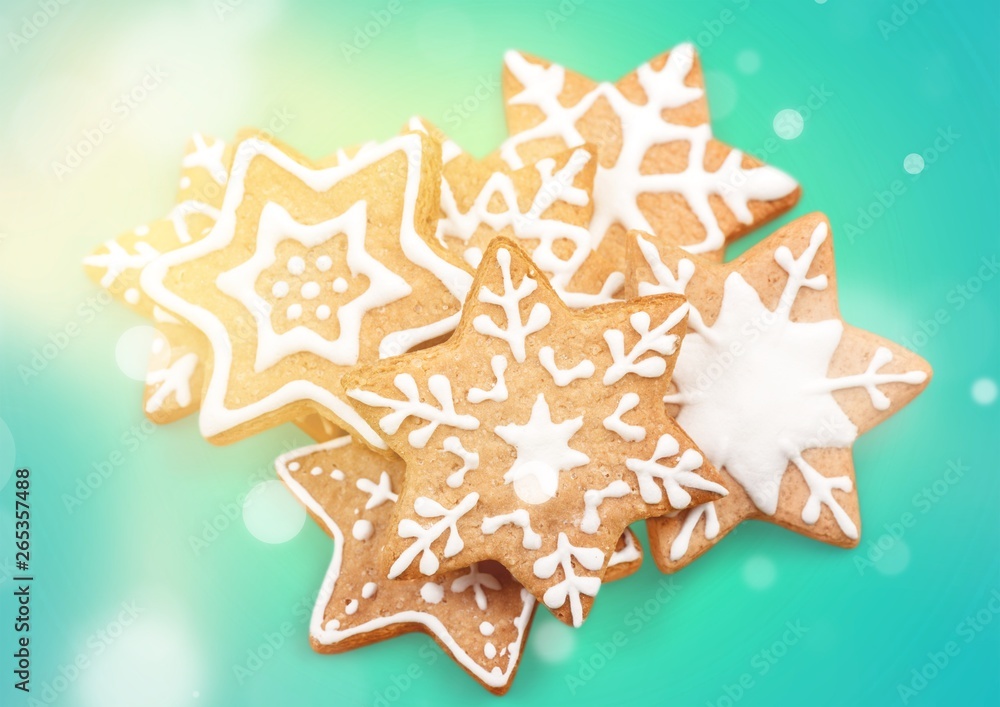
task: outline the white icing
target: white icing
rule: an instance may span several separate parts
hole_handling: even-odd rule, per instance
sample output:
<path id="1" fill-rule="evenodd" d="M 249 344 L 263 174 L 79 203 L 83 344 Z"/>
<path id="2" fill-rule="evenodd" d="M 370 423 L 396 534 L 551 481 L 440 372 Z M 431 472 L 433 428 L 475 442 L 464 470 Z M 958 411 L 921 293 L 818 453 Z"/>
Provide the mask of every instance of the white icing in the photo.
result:
<path id="1" fill-rule="evenodd" d="M 374 582 L 368 582 L 363 586 L 361 594 L 362 598 L 367 599 L 372 598 L 376 594 L 378 587 Z"/>
<path id="2" fill-rule="evenodd" d="M 447 451 L 459 457 L 463 463 L 461 467 L 446 478 L 447 485 L 453 488 L 458 488 L 463 484 L 465 473 L 478 469 L 480 457 L 478 453 L 466 451 L 457 437 L 453 436 L 445 439 L 443 448 Z"/>
<path id="3" fill-rule="evenodd" d="M 437 604 L 441 602 L 444 596 L 444 589 L 442 585 L 432 582 L 427 582 L 420 588 L 420 594 L 424 601 L 430 604 Z"/>
<path id="4" fill-rule="evenodd" d="M 369 539 L 372 535 L 374 531 L 373 525 L 369 520 L 362 519 L 355 522 L 352 529 L 352 534 L 355 539 L 359 541 L 364 541 Z"/>
<path id="5" fill-rule="evenodd" d="M 397 625 L 418 624 L 426 628 L 466 670 L 490 687 L 499 688 L 508 684 L 518 663 L 528 623 L 535 609 L 535 600 L 523 587 L 520 593 L 522 604 L 519 614 L 512 621 L 517 633 L 516 638 L 508 645 L 508 661 L 504 669 L 495 667 L 487 669 L 458 643 L 447 626 L 435 615 L 412 609 L 374 617 L 361 624 L 341 629 L 339 620 L 325 621 L 325 611 L 340 575 L 343 559 L 344 537 L 339 527 L 319 503 L 289 474 L 293 458 L 299 458 L 324 450 L 343 447 L 353 442 L 348 435 L 327 442 L 297 450 L 278 458 L 275 465 L 279 475 L 297 497 L 328 529 L 334 540 L 333 555 L 315 603 L 310 623 L 310 634 L 320 645 L 334 645 L 356 636 Z"/>
<path id="6" fill-rule="evenodd" d="M 375 447 L 386 449 L 385 443 L 349 404 L 318 383 L 304 378 L 290 381 L 274 392 L 240 407 L 228 408 L 226 398 L 232 365 L 232 341 L 225 324 L 209 310 L 185 300 L 164 287 L 164 280 L 171 269 L 225 248 L 234 238 L 237 212 L 243 200 L 246 174 L 255 158 L 267 159 L 302 181 L 314 191 L 322 192 L 384 158 L 400 152 L 406 157 L 408 168 L 398 235 L 398 245 L 407 259 L 433 276 L 458 302 L 462 302 L 471 287 L 472 277 L 468 272 L 443 260 L 417 231 L 415 221 L 417 199 L 420 189 L 420 166 L 423 160 L 421 138 L 409 133 L 364 150 L 353 159 L 332 167 L 314 169 L 304 166 L 272 144 L 256 138 L 243 141 L 236 152 L 222 207 L 215 225 L 203 239 L 167 253 L 145 268 L 141 276 L 142 287 L 158 304 L 184 318 L 206 334 L 213 349 L 213 366 L 201 409 L 200 422 L 203 435 L 212 437 L 300 400 L 308 400 L 325 408 Z M 457 324 L 458 315 L 451 315 L 427 325 L 388 334 L 379 346 L 380 355 L 400 353 L 433 337 L 446 334 Z"/>
<path id="7" fill-rule="evenodd" d="M 192 140 L 195 150 L 185 155 L 182 163 L 184 168 L 192 168 L 199 167 L 205 169 L 213 179 L 220 185 L 225 185 L 228 178 L 228 173 L 224 164 L 223 159 L 225 144 L 223 140 L 216 140 L 210 145 L 206 143 L 204 136 L 199 133 L 193 133 Z"/>
<path id="8" fill-rule="evenodd" d="M 323 469 L 319 466 L 315 466 L 311 469 L 310 470 L 310 474 L 313 476 L 318 476 L 322 473 Z"/>
<path id="9" fill-rule="evenodd" d="M 199 362 L 197 354 L 190 352 L 180 357 L 166 368 L 148 372 L 146 379 L 147 386 L 159 385 L 157 389 L 148 398 L 145 405 L 146 412 L 155 413 L 161 409 L 168 398 L 173 395 L 178 407 L 185 408 L 190 405 L 192 400 L 190 386 L 191 379 Z"/>
<path id="10" fill-rule="evenodd" d="M 413 376 L 407 373 L 400 373 L 394 379 L 394 386 L 406 396 L 406 400 L 390 399 L 369 391 L 354 389 L 347 391 L 348 396 L 372 407 L 387 407 L 394 411 L 380 418 L 379 427 L 387 434 L 395 434 L 404 420 L 410 417 L 426 420 L 428 424 L 411 431 L 408 436 L 409 443 L 416 448 L 424 448 L 438 426 L 444 425 L 464 430 L 478 429 L 480 422 L 475 416 L 464 414 L 456 414 L 451 383 L 446 376 L 439 374 L 431 375 L 427 382 L 428 390 L 441 407 L 420 401 L 420 394 Z"/>
<path id="11" fill-rule="evenodd" d="M 321 272 L 325 272 L 329 271 L 332 267 L 333 262 L 331 257 L 327 255 L 320 255 L 315 262 L 316 268 Z"/>
<path id="12" fill-rule="evenodd" d="M 494 634 L 495 629 L 494 625 L 487 621 L 483 621 L 480 625 L 480 631 L 483 636 L 490 636 Z"/>
<path id="13" fill-rule="evenodd" d="M 632 532 L 626 532 L 623 536 L 625 540 L 624 546 L 620 549 L 616 549 L 609 558 L 608 568 L 615 566 L 640 560 L 642 556 L 640 549 L 635 541 Z"/>
<path id="14" fill-rule="evenodd" d="M 491 367 L 496 379 L 494 386 L 489 391 L 475 387 L 470 390 L 467 395 L 468 402 L 479 403 L 488 400 L 499 402 L 507 401 L 508 393 L 506 382 L 504 375 L 508 365 L 507 357 L 498 354 L 492 357 L 491 362 Z"/>
<path id="15" fill-rule="evenodd" d="M 369 510 L 378 507 L 387 501 L 395 503 L 398 499 L 398 495 L 392 491 L 391 479 L 386 471 L 382 471 L 377 483 L 365 478 L 357 479 L 356 484 L 357 488 L 365 493 L 369 494 L 369 498 L 364 509 Z"/>
<path id="16" fill-rule="evenodd" d="M 370 311 L 387 305 L 411 294 L 413 290 L 408 283 L 366 252 L 367 205 L 362 201 L 356 203 L 339 216 L 323 222 L 307 225 L 298 223 L 284 208 L 273 202 L 267 203 L 261 212 L 256 239 L 256 249 L 251 257 L 230 270 L 220 273 L 215 281 L 218 289 L 241 302 L 249 311 L 262 313 L 256 319 L 258 340 L 254 369 L 259 373 L 297 352 L 309 352 L 340 366 L 354 366 L 358 361 L 362 321 Z M 353 277 L 364 276 L 379 285 L 367 288 L 355 298 L 338 306 L 336 312 L 339 328 L 338 337 L 332 341 L 307 326 L 297 326 L 279 334 L 274 329 L 270 315 L 271 304 L 257 294 L 255 284 L 261 274 L 274 264 L 276 248 L 282 241 L 294 239 L 307 248 L 319 247 L 338 234 L 344 234 L 347 244 L 346 260 Z M 294 276 L 302 275 L 306 267 L 302 257 L 294 256 L 288 260 L 287 269 Z M 297 302 L 288 308 L 288 319 L 298 319 L 303 309 Z"/>
<path id="17" fill-rule="evenodd" d="M 330 473 L 330 478 L 339 481 L 343 481 L 345 477 L 344 473 L 342 470 L 334 468 Z"/>
<path id="18" fill-rule="evenodd" d="M 481 571 L 478 562 L 470 566 L 467 574 L 458 577 L 451 583 L 451 592 L 460 593 L 472 588 L 477 606 L 482 612 L 489 606 L 485 589 L 497 591 L 501 589 L 501 583 L 490 573 Z"/>
<path id="19" fill-rule="evenodd" d="M 580 528 L 584 533 L 593 534 L 597 532 L 601 524 L 598 508 L 607 498 L 620 498 L 629 494 L 632 490 L 628 483 L 620 479 L 613 481 L 603 489 L 588 489 L 584 495 L 585 511 L 580 523 Z"/>
<path id="20" fill-rule="evenodd" d="M 585 454 L 569 447 L 570 440 L 583 426 L 583 416 L 556 423 L 552 421 L 549 407 L 543 394 L 539 394 L 533 406 L 530 418 L 525 425 L 511 424 L 494 427 L 494 432 L 517 451 L 513 466 L 504 475 L 504 483 L 513 484 L 515 493 L 522 501 L 532 504 L 540 504 L 554 497 L 558 489 L 559 473 L 589 463 L 591 459 Z"/>
<path id="21" fill-rule="evenodd" d="M 141 270 L 161 254 L 147 242 L 139 241 L 133 244 L 134 252 L 131 253 L 115 241 L 110 240 L 104 243 L 107 252 L 85 256 L 83 260 L 84 265 L 106 269 L 100 280 L 101 287 L 109 289 L 124 272 L 131 269 Z"/>
<path id="22" fill-rule="evenodd" d="M 423 575 L 432 575 L 437 572 L 440 562 L 436 555 L 430 548 L 432 543 L 448 531 L 448 536 L 443 553 L 444 558 L 453 557 L 464 548 L 464 543 L 457 528 L 457 521 L 478 503 L 480 495 L 476 492 L 471 492 L 450 511 L 429 497 L 418 497 L 414 503 L 414 511 L 423 518 L 441 518 L 426 529 L 410 518 L 401 519 L 398 525 L 398 536 L 402 538 L 414 538 L 414 542 L 402 552 L 392 565 L 388 574 L 389 579 L 397 578 L 413 561 L 420 553 L 419 570 Z"/>
<path id="23" fill-rule="evenodd" d="M 647 435 L 644 427 L 627 423 L 621 419 L 624 414 L 636 408 L 641 403 L 638 394 L 630 392 L 623 395 L 614 412 L 603 420 L 603 424 L 606 429 L 615 433 L 625 441 L 630 442 L 643 441 Z"/>
<path id="24" fill-rule="evenodd" d="M 658 327 L 650 328 L 651 321 L 648 313 L 641 311 L 633 313 L 628 320 L 634 331 L 640 335 L 640 339 L 626 354 L 624 334 L 618 328 L 605 331 L 604 338 L 609 348 L 613 362 L 605 372 L 603 379 L 605 385 L 614 384 L 626 375 L 632 373 L 643 377 L 656 378 L 662 375 L 666 369 L 666 361 L 661 357 L 675 353 L 678 343 L 678 336 L 666 333 L 683 320 L 689 309 L 686 302 L 676 308 Z M 657 352 L 660 356 L 651 356 L 640 361 L 640 357 L 651 352 Z"/>
<path id="25" fill-rule="evenodd" d="M 679 391 L 664 400 L 682 406 L 676 420 L 695 439 L 714 465 L 725 468 L 748 493 L 756 507 L 768 515 L 776 513 L 782 476 L 791 466 L 797 469 L 811 492 L 801 515 L 806 524 L 817 522 L 822 505 L 829 507 L 843 534 L 856 540 L 858 529 L 830 491 L 850 492 L 853 487 L 850 476 L 825 477 L 805 461 L 802 452 L 812 448 L 847 448 L 857 437 L 857 429 L 831 395 L 831 391 L 856 387 L 865 389 L 876 409 L 885 409 L 889 400 L 877 389 L 880 384 L 899 382 L 916 385 L 925 379 L 924 373 L 880 374 L 879 369 L 891 360 L 891 352 L 880 347 L 863 373 L 839 378 L 827 378 L 831 360 L 841 341 L 844 326 L 838 319 L 799 323 L 789 317 L 801 289 L 823 290 L 829 285 L 825 274 L 808 276 L 816 255 L 829 232 L 826 223 L 819 223 L 802 255 L 795 257 L 785 245 L 774 250 L 774 259 L 788 276 L 775 310 L 767 310 L 756 291 L 735 271 L 726 278 L 718 318 L 710 328 L 693 309 L 688 331 L 672 377 Z M 683 292 L 695 271 L 692 263 L 682 259 L 675 278 L 652 245 L 640 239 L 639 246 L 657 281 L 645 289 L 661 288 Z M 678 560 L 686 553 L 695 524 L 704 516 L 707 539 L 716 537 L 720 528 L 714 506 L 692 508 L 671 548 L 671 559 Z"/>
<path id="26" fill-rule="evenodd" d="M 348 603 L 345 608 L 345 614 L 352 615 L 356 613 L 359 607 L 359 602 L 355 599 L 351 599 Z"/>
<path id="27" fill-rule="evenodd" d="M 521 528 L 523 532 L 522 545 L 525 549 L 534 550 L 540 549 L 542 544 L 542 537 L 530 527 L 530 515 L 526 509 L 521 508 L 506 514 L 483 518 L 481 532 L 485 535 L 492 535 L 501 527 L 505 525 L 513 525 Z"/>
<path id="28" fill-rule="evenodd" d="M 219 209 L 209 204 L 196 200 L 185 200 L 175 205 L 169 212 L 167 217 L 172 223 L 177 239 L 180 244 L 190 243 L 193 239 L 187 224 L 187 216 L 194 214 L 200 214 L 206 216 L 214 222 L 219 216 Z"/>
<path id="29" fill-rule="evenodd" d="M 548 324 L 551 313 L 547 305 L 536 301 L 532 306 L 526 322 L 521 319 L 520 302 L 534 292 L 537 287 L 537 281 L 525 275 L 515 289 L 510 272 L 511 254 L 506 248 L 499 248 L 496 252 L 497 261 L 501 269 L 504 283 L 504 292 L 499 296 L 487 287 L 481 287 L 478 294 L 479 301 L 500 306 L 503 310 L 506 317 L 506 328 L 501 327 L 487 314 L 478 315 L 473 321 L 473 326 L 477 332 L 504 340 L 508 345 L 515 360 L 521 364 L 526 359 L 525 342 L 527 336 L 538 332 Z"/>
<path id="30" fill-rule="evenodd" d="M 535 139 L 560 138 L 569 147 L 581 145 L 589 139 L 604 146 L 608 141 L 599 134 L 582 136 L 575 125 L 601 98 L 607 101 L 621 124 L 621 148 L 614 164 L 609 167 L 598 165 L 595 181 L 595 212 L 590 226 L 596 246 L 611 226 L 619 222 L 627 229 L 654 231 L 637 203 L 643 194 L 680 194 L 705 230 L 703 241 L 685 247 L 693 253 L 722 249 L 726 237 L 711 207 L 710 197 L 719 196 L 740 223 L 749 224 L 754 220 L 747 204 L 752 200 L 774 200 L 790 194 L 798 184 L 782 171 L 766 165 L 749 169 L 742 169 L 743 152 L 733 149 L 715 172 L 705 168 L 706 150 L 712 135 L 709 123 L 690 126 L 671 123 L 662 115 L 665 109 L 681 107 L 703 97 L 703 88 L 685 85 L 695 60 L 692 44 L 680 44 L 671 51 L 663 67 L 656 71 L 648 62 L 639 67 L 636 75 L 647 100 L 639 105 L 629 100 L 611 83 L 600 83 L 572 106 L 565 106 L 558 100 L 565 87 L 565 68 L 555 64 L 545 67 L 527 61 L 521 54 L 511 51 L 505 55 L 505 66 L 524 89 L 509 99 L 509 105 L 533 105 L 545 115 L 542 122 L 507 139 L 501 148 L 501 155 L 513 168 L 523 165 L 516 148 Z M 644 173 L 642 166 L 647 153 L 653 146 L 674 142 L 688 144 L 688 158 L 684 170 L 674 173 Z"/>
<path id="31" fill-rule="evenodd" d="M 691 496 L 683 487 L 715 492 L 726 496 L 727 490 L 719 484 L 708 480 L 695 472 L 703 466 L 703 456 L 693 449 L 685 449 L 673 467 L 659 461 L 677 456 L 680 451 L 680 446 L 675 438 L 665 432 L 659 438 L 651 458 L 647 460 L 627 458 L 625 463 L 627 468 L 635 473 L 639 483 L 640 496 L 648 504 L 660 503 L 663 497 L 662 490 L 655 480 L 661 480 L 671 506 L 676 509 L 683 509 L 691 504 Z"/>
<path id="32" fill-rule="evenodd" d="M 539 360 L 543 367 L 552 377 L 555 384 L 560 387 L 568 386 L 572 382 L 578 379 L 586 379 L 591 377 L 595 371 L 594 365 L 589 359 L 584 359 L 579 363 L 568 369 L 559 369 L 555 361 L 555 353 L 552 347 L 544 346 L 539 351 Z"/>
<path id="33" fill-rule="evenodd" d="M 559 608 L 569 600 L 573 625 L 579 627 L 583 621 L 581 594 L 594 598 L 600 589 L 601 581 L 599 577 L 577 575 L 573 565 L 573 559 L 582 567 L 593 572 L 599 571 L 604 565 L 605 555 L 599 548 L 583 548 L 572 545 L 565 533 L 560 532 L 557 541 L 557 549 L 550 554 L 536 560 L 533 566 L 534 575 L 541 579 L 551 579 L 558 569 L 562 569 L 564 579 L 548 588 L 543 596 L 544 603 L 551 609 Z"/>
<path id="34" fill-rule="evenodd" d="M 494 646 L 492 642 L 487 642 L 484 646 L 484 654 L 486 658 L 491 659 L 495 658 L 497 653 L 496 647 Z"/>

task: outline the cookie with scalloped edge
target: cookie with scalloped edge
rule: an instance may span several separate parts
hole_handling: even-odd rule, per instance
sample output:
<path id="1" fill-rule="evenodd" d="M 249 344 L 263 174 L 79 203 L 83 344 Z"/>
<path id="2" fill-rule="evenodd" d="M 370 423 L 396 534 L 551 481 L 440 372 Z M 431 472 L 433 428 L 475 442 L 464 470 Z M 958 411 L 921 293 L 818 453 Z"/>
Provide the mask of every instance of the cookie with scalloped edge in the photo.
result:
<path id="1" fill-rule="evenodd" d="M 932 369 L 921 357 L 874 334 L 845 324 L 838 308 L 832 240 L 828 218 L 815 212 L 782 228 L 737 259 L 724 265 L 688 254 L 684 250 L 648 234 L 630 232 L 631 295 L 643 297 L 671 293 L 686 295 L 691 307 L 687 334 L 674 371 L 673 389 L 665 398 L 670 411 L 722 473 L 729 495 L 649 522 L 650 551 L 660 568 L 671 573 L 689 564 L 745 519 L 765 520 L 829 544 L 853 548 L 860 539 L 860 516 L 851 449 L 856 438 L 912 401 L 928 385 Z"/>
<path id="2" fill-rule="evenodd" d="M 405 469 L 403 460 L 383 457 L 345 435 L 324 443 L 299 449 L 279 457 L 275 465 L 281 479 L 334 541 L 334 553 L 316 601 L 309 628 L 311 646 L 320 653 L 339 653 L 414 631 L 426 633 L 472 677 L 496 695 L 506 693 L 516 673 L 537 602 L 498 563 L 482 562 L 471 568 L 414 580 L 389 580 L 378 574 L 378 551 L 383 534 L 388 531 L 391 513 Z M 630 530 L 620 541 L 609 573 L 621 577 L 636 571 L 642 554 Z"/>
<path id="3" fill-rule="evenodd" d="M 684 330 L 687 307 L 683 297 L 668 295 L 571 311 L 524 251 L 510 239 L 498 236 L 488 246 L 454 335 L 443 344 L 353 369 L 343 380 L 358 411 L 408 464 L 382 555 L 382 568 L 390 578 L 414 579 L 492 559 L 501 562 L 523 586 L 565 622 L 580 626 L 597 594 L 616 543 L 629 523 L 712 500 L 726 494 L 713 467 L 667 414 L 662 402 Z"/>
<path id="4" fill-rule="evenodd" d="M 391 355 L 449 334 L 457 321 L 462 300 L 472 281 L 470 269 L 436 242 L 434 231 L 439 200 L 440 146 L 423 135 L 411 133 L 363 146 L 351 157 L 334 165 L 310 161 L 272 139 L 251 135 L 239 139 L 217 224 L 202 240 L 169 252 L 147 265 L 140 278 L 143 289 L 165 310 L 197 327 L 207 338 L 211 347 L 199 420 L 203 435 L 215 444 L 231 442 L 287 420 L 297 419 L 316 412 L 378 449 L 385 444 L 345 401 L 339 382 L 343 372 L 358 362 Z"/>
<path id="5" fill-rule="evenodd" d="M 595 211 L 591 227 L 601 255 L 618 269 L 624 268 L 626 230 L 640 229 L 681 244 L 689 251 L 721 260 L 725 244 L 790 209 L 800 197 L 799 185 L 789 175 L 713 138 L 700 59 L 691 44 L 681 44 L 638 67 L 614 83 L 594 81 L 557 64 L 515 51 L 506 52 L 502 79 L 509 134 L 498 155 L 513 168 L 587 142 L 598 145 L 600 162 L 595 178 Z"/>

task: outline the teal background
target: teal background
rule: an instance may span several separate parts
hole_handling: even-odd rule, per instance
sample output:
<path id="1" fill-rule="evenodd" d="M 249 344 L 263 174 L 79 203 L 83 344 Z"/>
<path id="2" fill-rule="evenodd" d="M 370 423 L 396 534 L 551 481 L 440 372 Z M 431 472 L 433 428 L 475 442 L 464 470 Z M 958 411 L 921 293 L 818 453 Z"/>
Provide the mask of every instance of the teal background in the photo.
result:
<path id="1" fill-rule="evenodd" d="M 183 142 L 194 129 L 230 139 L 241 125 L 265 126 L 277 110 L 295 114 L 280 138 L 316 158 L 341 146 L 392 135 L 411 114 L 423 114 L 476 154 L 490 152 L 505 135 L 498 81 L 503 50 L 518 47 L 610 81 L 683 39 L 700 46 L 717 136 L 784 168 L 802 181 L 804 199 L 783 221 L 819 209 L 833 222 L 842 308 L 849 322 L 909 344 L 935 366 L 934 382 L 913 405 L 857 442 L 855 453 L 864 524 L 861 548 L 844 552 L 765 524 L 749 523 L 673 580 L 678 589 L 668 601 L 642 609 L 665 579 L 649 561 L 634 578 L 605 587 L 587 624 L 575 632 L 539 611 L 522 667 L 504 704 L 666 702 L 679 705 L 872 704 L 986 704 L 1000 701 L 1000 581 L 998 404 L 976 404 L 970 391 L 976 379 L 998 380 L 998 280 L 981 262 L 998 256 L 998 88 L 1000 8 L 994 2 L 663 2 L 401 2 L 399 13 L 348 64 L 342 48 L 385 2 L 68 2 L 27 43 L 13 48 L 8 38 L 47 2 L 5 2 L 0 17 L 0 338 L 0 483 L 15 462 L 33 469 L 33 696 L 40 705 L 284 705 L 498 703 L 419 635 L 340 655 L 323 657 L 309 650 L 305 615 L 330 557 L 330 541 L 311 521 L 290 543 L 267 546 L 248 533 L 237 511 L 244 494 L 272 474 L 272 458 L 307 438 L 289 425 L 222 449 L 202 441 L 193 418 L 151 432 L 141 427 L 141 384 L 121 374 L 114 351 L 121 332 L 144 322 L 118 305 L 90 307 L 99 290 L 83 275 L 79 259 L 100 242 L 171 207 Z M 70 175 L 57 179 L 51 163 L 112 111 L 117 96 L 140 80 L 148 65 L 160 65 L 167 76 Z M 12 566 L 0 566 L 0 703 L 31 704 L 12 688 Z M 80 330 L 38 376 L 23 382 L 16 369 L 72 322 Z M 117 450 L 123 462 L 71 513 L 63 502 L 85 476 Z M 13 482 L 0 491 L 0 559 L 13 556 Z M 289 636 L 242 684 L 233 670 L 285 627 Z M 804 130 L 792 141 L 774 138 L 773 115 L 803 105 Z M 235 508 L 235 520 L 199 554 L 190 545 L 208 520 Z M 902 169 L 909 153 L 926 153 L 926 167 L 916 178 Z M 454 109 L 480 87 L 485 97 L 464 119 Z M 871 209 L 897 179 L 903 188 L 890 207 Z M 118 633 L 122 602 L 134 602 L 137 617 Z M 909 513 L 914 521 L 898 539 L 881 535 Z M 771 232 L 767 226 L 732 247 L 730 257 Z M 612 659 L 600 659 L 618 630 L 625 636 Z M 956 644 L 944 667 L 932 667 L 952 640 Z M 968 467 L 959 479 L 945 473 L 950 462 Z M 412 665 L 420 676 L 397 690 Z M 82 653 L 89 667 L 67 668 Z"/>

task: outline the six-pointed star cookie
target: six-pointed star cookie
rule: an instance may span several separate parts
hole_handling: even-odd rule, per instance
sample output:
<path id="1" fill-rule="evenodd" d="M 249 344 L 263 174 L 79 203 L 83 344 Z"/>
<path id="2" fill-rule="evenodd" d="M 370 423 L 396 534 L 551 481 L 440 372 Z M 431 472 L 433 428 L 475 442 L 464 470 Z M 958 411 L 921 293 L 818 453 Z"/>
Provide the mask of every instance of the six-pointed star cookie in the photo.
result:
<path id="1" fill-rule="evenodd" d="M 628 523 L 711 500 L 725 493 L 714 470 L 666 412 L 661 402 L 684 329 L 687 306 L 681 296 L 665 295 L 635 303 L 613 303 L 575 312 L 566 306 L 522 249 L 509 239 L 498 236 L 487 249 L 454 336 L 447 343 L 354 370 L 343 380 L 361 415 L 384 433 L 389 444 L 407 463 L 406 476 L 382 557 L 389 577 L 411 578 L 456 569 L 490 558 L 504 563 L 515 578 L 566 622 L 579 625 L 589 611 L 614 546 Z"/>
<path id="2" fill-rule="evenodd" d="M 440 180 L 440 146 L 421 134 L 411 132 L 378 145 L 366 145 L 353 157 L 334 166 L 315 165 L 272 140 L 254 136 L 239 141 L 219 219 L 205 239 L 163 255 L 143 269 L 141 285 L 158 304 L 196 326 L 210 340 L 212 359 L 200 416 L 202 434 L 217 444 L 233 441 L 284 421 L 316 412 L 349 429 L 371 446 L 384 449 L 384 443 L 344 400 L 339 380 L 346 369 L 358 362 L 395 354 L 451 332 L 458 320 L 460 307 L 472 279 L 467 267 L 434 239 Z"/>
<path id="3" fill-rule="evenodd" d="M 310 640 L 315 650 L 324 653 L 341 652 L 417 630 L 431 635 L 466 671 L 491 691 L 502 695 L 509 688 L 519 662 L 536 603 L 498 563 L 484 562 L 472 568 L 415 580 L 386 580 L 377 571 L 379 550 L 406 466 L 399 458 L 388 458 L 373 452 L 345 435 L 324 443 L 299 449 L 277 459 L 277 473 L 334 541 L 334 553 L 316 602 L 310 626 Z M 607 577 L 623 577 L 638 569 L 642 554 L 631 530 L 621 538 Z"/>
<path id="4" fill-rule="evenodd" d="M 688 330 L 673 376 L 674 391 L 665 398 L 680 423 L 724 475 L 729 495 L 668 517 L 648 521 L 652 554 L 663 571 L 674 571 L 693 561 L 744 519 L 764 519 L 828 543 L 849 547 L 858 543 L 860 521 L 851 451 L 855 439 L 911 401 L 929 382 L 930 366 L 918 356 L 875 335 L 845 324 L 838 311 L 832 242 L 826 217 L 812 213 L 781 229 L 735 261 L 724 265 L 690 256 L 681 249 L 636 232 L 629 235 L 630 260 L 634 267 L 630 294 L 643 296 L 669 292 L 687 295 L 691 309 Z"/>
<path id="5" fill-rule="evenodd" d="M 523 247 L 546 275 L 561 298 L 571 307 L 578 308 L 608 302 L 624 283 L 624 274 L 613 271 L 611 264 L 589 262 L 587 272 L 608 272 L 603 280 L 580 270 L 586 263 L 600 258 L 589 227 L 593 213 L 593 183 L 597 163 L 596 148 L 590 144 L 563 151 L 517 170 L 492 162 L 480 161 L 464 151 L 440 131 L 419 118 L 412 118 L 407 128 L 425 132 L 442 144 L 443 158 L 441 212 L 436 234 L 442 243 L 460 254 L 473 268 L 478 265 L 490 240 L 497 235 L 512 237 Z"/>
<path id="6" fill-rule="evenodd" d="M 801 193 L 796 182 L 783 172 L 713 138 L 700 63 L 692 45 L 682 44 L 648 62 L 615 83 L 596 83 L 559 65 L 513 51 L 506 53 L 503 80 L 508 126 L 511 134 L 499 153 L 514 168 L 558 150 L 588 142 L 598 145 L 601 161 L 595 179 L 595 214 L 590 228 L 606 257 L 620 268 L 624 265 L 625 230 L 639 229 L 672 239 L 694 252 L 721 259 L 725 243 L 791 208 Z"/>

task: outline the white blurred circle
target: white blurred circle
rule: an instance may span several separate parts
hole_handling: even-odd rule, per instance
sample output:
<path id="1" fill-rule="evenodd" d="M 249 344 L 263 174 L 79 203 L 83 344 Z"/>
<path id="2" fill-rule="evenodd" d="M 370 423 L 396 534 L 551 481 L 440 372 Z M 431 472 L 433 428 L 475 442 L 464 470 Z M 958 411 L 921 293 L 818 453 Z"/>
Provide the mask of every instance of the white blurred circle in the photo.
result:
<path id="1" fill-rule="evenodd" d="M 157 347 L 156 352 L 160 358 L 166 350 L 169 360 L 169 346 L 165 337 L 152 326 L 146 325 L 138 325 L 127 330 L 120 336 L 116 345 L 115 354 L 117 364 L 120 370 L 129 378 L 139 381 L 145 381 L 151 354 L 155 342 Z"/>
<path id="2" fill-rule="evenodd" d="M 739 53 L 736 58 L 736 66 L 738 71 L 745 74 L 753 74 L 760 70 L 761 64 L 761 59 L 759 54 L 751 49 L 747 49 Z"/>
<path id="3" fill-rule="evenodd" d="M 777 136 L 786 140 L 791 140 L 796 138 L 802 133 L 804 126 L 804 121 L 802 116 L 796 109 L 783 109 L 776 114 L 773 120 L 773 129 Z"/>
<path id="4" fill-rule="evenodd" d="M 915 175 L 921 173 L 925 166 L 925 162 L 922 156 L 916 153 L 910 153 L 904 158 L 903 165 L 905 171 L 911 175 Z"/>
<path id="5" fill-rule="evenodd" d="M 575 629 L 549 616 L 545 616 L 543 621 L 532 630 L 530 645 L 538 658 L 546 662 L 553 663 L 561 662 L 569 658 L 575 648 L 576 638 Z"/>
<path id="6" fill-rule="evenodd" d="M 978 405 L 990 405 L 996 401 L 998 393 L 998 387 L 996 382 L 989 378 L 981 378 L 974 382 L 971 389 L 972 398 Z"/>
<path id="7" fill-rule="evenodd" d="M 743 571 L 743 579 L 750 588 L 758 590 L 766 589 L 774 584 L 777 573 L 776 568 L 772 560 L 765 556 L 757 555 L 749 558 L 744 564 Z"/>
<path id="8" fill-rule="evenodd" d="M 257 484 L 248 494 L 243 505 L 243 520 L 247 530 L 257 539 L 268 544 L 279 544 L 292 540 L 301 530 L 306 520 L 306 511 L 292 496 L 280 480 L 269 480 Z"/>
<path id="9" fill-rule="evenodd" d="M 738 92 L 736 84 L 727 74 L 715 71 L 706 71 L 705 76 L 706 83 L 710 86 L 709 96 L 710 110 L 713 118 L 723 118 L 732 113 L 738 101 Z"/>
<path id="10" fill-rule="evenodd" d="M 908 566 L 910 562 L 911 556 L 910 550 L 907 544 L 900 538 L 891 538 L 891 543 L 887 549 L 883 550 L 883 554 L 874 564 L 874 568 L 880 573 L 887 576 L 897 575 L 903 572 Z"/>

